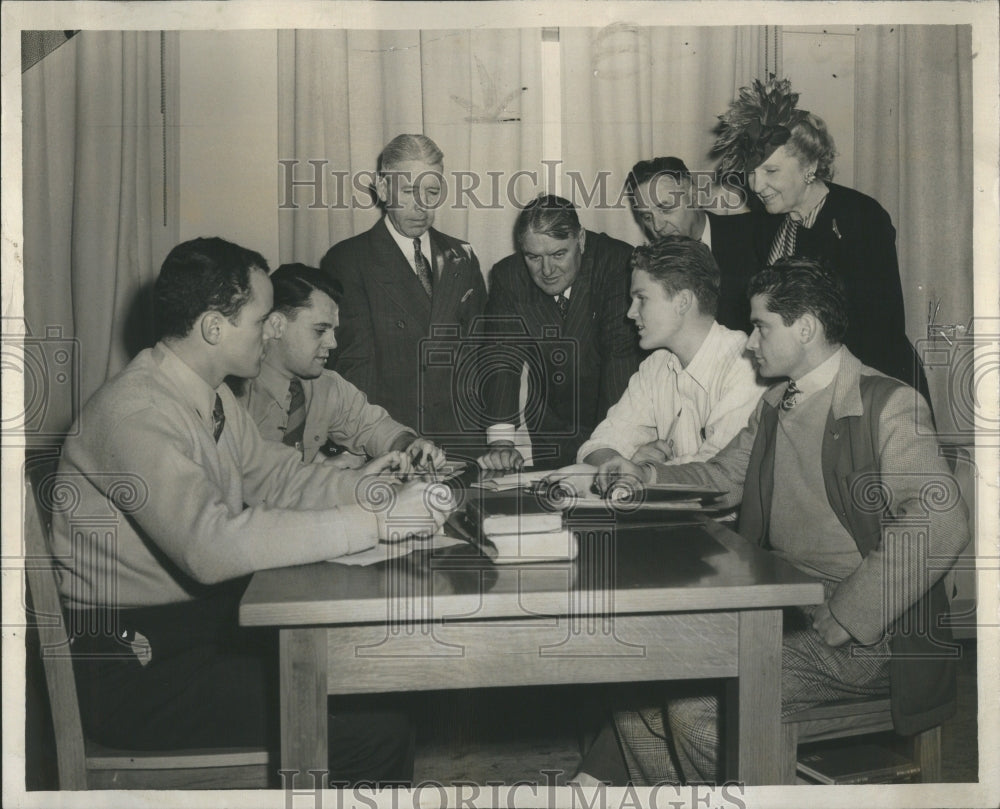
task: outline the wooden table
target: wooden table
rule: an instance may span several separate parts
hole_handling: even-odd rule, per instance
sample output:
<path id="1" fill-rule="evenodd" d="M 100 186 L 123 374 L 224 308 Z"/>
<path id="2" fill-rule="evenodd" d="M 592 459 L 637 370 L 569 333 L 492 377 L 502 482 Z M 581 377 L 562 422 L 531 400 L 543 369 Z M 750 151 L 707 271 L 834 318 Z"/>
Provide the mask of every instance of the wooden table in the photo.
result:
<path id="1" fill-rule="evenodd" d="M 281 769 L 303 773 L 327 768 L 327 694 L 546 684 L 730 678 L 728 723 L 726 773 L 745 784 L 780 784 L 780 683 L 782 607 L 822 602 L 822 587 L 770 553 L 759 550 L 729 530 L 713 522 L 649 526 L 617 524 L 599 515 L 570 516 L 581 550 L 574 562 L 495 567 L 468 545 L 415 555 L 365 568 L 326 563 L 257 572 L 239 607 L 241 625 L 279 628 L 281 740 Z"/>

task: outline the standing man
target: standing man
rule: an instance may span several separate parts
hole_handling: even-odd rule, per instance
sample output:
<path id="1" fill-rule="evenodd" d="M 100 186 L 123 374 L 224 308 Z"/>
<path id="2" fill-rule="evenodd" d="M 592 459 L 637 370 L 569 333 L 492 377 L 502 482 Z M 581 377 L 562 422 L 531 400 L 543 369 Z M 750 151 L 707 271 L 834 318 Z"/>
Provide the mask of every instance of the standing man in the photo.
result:
<path id="1" fill-rule="evenodd" d="M 264 438 L 223 381 L 226 376 L 254 377 L 259 371 L 271 330 L 272 290 L 263 256 L 218 238 L 199 238 L 176 246 L 166 258 L 155 285 L 155 316 L 161 340 L 138 356 L 89 400 L 64 446 L 58 483 L 71 493 L 71 508 L 54 510 L 53 554 L 68 620 L 84 730 L 88 738 L 110 747 L 153 749 L 277 746 L 277 657 L 273 634 L 239 628 L 237 606 L 250 574 L 263 569 L 321 561 L 371 547 L 406 524 L 409 533 L 430 534 L 445 516 L 430 510 L 425 483 L 409 483 L 400 488 L 391 514 L 363 502 L 363 477 L 408 463 L 402 453 L 389 454 L 358 471 L 304 463 L 299 452 Z M 394 714 L 331 716 L 329 741 L 331 780 L 408 781 L 413 767 L 407 722 Z M 80 529 L 88 520 L 101 519 L 101 531 Z"/>
<path id="2" fill-rule="evenodd" d="M 527 363 L 528 393 L 523 415 L 532 440 L 532 453 L 535 464 L 562 466 L 573 462 L 579 447 L 613 403 L 618 400 L 641 361 L 635 330 L 628 319 L 631 245 L 582 228 L 573 203 L 558 196 L 544 194 L 523 208 L 515 223 L 514 238 L 519 250 L 492 268 L 487 328 L 497 338 L 482 360 L 481 373 L 487 384 L 483 403 L 492 425 L 516 422 L 520 412 L 519 397 L 523 360 Z M 493 442 L 481 463 L 487 469 L 517 469 L 524 461 L 510 441 Z"/>
<path id="3" fill-rule="evenodd" d="M 414 431 L 392 419 L 384 408 L 369 403 L 365 395 L 336 372 L 323 369 L 330 353 L 337 345 L 335 331 L 339 322 L 338 305 L 341 295 L 338 284 L 318 269 L 295 263 L 282 265 L 270 275 L 274 293 L 274 306 L 269 320 L 273 335 L 267 344 L 260 374 L 245 383 L 240 396 L 265 439 L 279 441 L 299 449 L 307 463 L 314 461 L 328 440 L 344 450 L 340 465 L 353 465 L 395 451 L 405 452 L 414 468 L 426 472 L 445 463 L 444 453 L 432 443 L 417 437 Z"/>
<path id="4" fill-rule="evenodd" d="M 720 286 L 717 321 L 727 328 L 742 330 L 749 334 L 751 328 L 746 290 L 749 277 L 765 264 L 755 244 L 754 223 L 761 214 L 718 215 L 699 208 L 698 191 L 684 162 L 676 157 L 658 157 L 635 164 L 626 180 L 626 192 L 638 223 L 651 242 L 665 235 L 677 234 L 701 241 L 710 248 L 720 268 Z"/>
<path id="5" fill-rule="evenodd" d="M 481 443 L 473 423 L 462 418 L 463 408 L 469 403 L 464 377 L 450 360 L 457 355 L 457 347 L 486 303 L 486 290 L 477 258 L 469 244 L 433 229 L 436 209 L 443 203 L 443 154 L 433 141 L 422 134 L 402 134 L 391 140 L 378 158 L 376 190 L 384 215 L 369 231 L 335 244 L 322 259 L 321 268 L 341 285 L 339 349 L 332 367 L 369 397 L 370 402 L 384 407 L 393 418 L 446 447 L 451 453 L 474 458 Z"/>
<path id="6" fill-rule="evenodd" d="M 601 467 L 596 481 L 603 491 L 623 473 L 651 482 L 685 482 L 728 490 L 727 502 L 741 501 L 738 532 L 824 584 L 826 602 L 785 617 L 781 691 L 784 716 L 826 701 L 889 694 L 895 730 L 907 736 L 940 724 L 955 712 L 955 673 L 947 621 L 948 601 L 941 579 L 970 539 L 967 513 L 956 483 L 939 451 L 926 401 L 907 385 L 863 365 L 842 343 L 848 326 L 846 294 L 840 277 L 812 259 L 786 258 L 751 278 L 750 287 L 753 331 L 748 344 L 764 377 L 782 380 L 765 393 L 748 424 L 728 446 L 707 462 L 671 466 L 614 459 Z M 719 698 L 713 690 L 669 699 L 662 716 L 618 726 L 634 782 L 715 782 L 726 776 L 719 768 Z M 590 762 L 584 770 L 599 779 L 602 774 Z M 671 736 L 677 768 L 665 741 Z"/>
<path id="7" fill-rule="evenodd" d="M 632 305 L 628 313 L 639 333 L 640 347 L 653 352 L 642 362 L 623 395 L 577 452 L 579 462 L 597 466 L 615 457 L 673 463 L 707 460 L 725 446 L 744 426 L 764 390 L 745 351 L 747 336 L 716 323 L 719 270 L 710 250 L 702 243 L 684 236 L 670 234 L 647 246 L 635 248 L 632 258 Z"/>

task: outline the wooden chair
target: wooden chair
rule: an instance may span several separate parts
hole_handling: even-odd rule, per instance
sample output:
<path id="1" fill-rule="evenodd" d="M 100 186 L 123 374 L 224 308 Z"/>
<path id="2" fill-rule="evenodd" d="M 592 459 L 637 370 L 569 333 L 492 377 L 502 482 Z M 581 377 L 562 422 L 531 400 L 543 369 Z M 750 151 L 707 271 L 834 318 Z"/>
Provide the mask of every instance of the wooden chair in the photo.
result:
<path id="1" fill-rule="evenodd" d="M 105 748 L 84 737 L 66 626 L 56 582 L 49 540 L 49 523 L 26 472 L 24 507 L 25 566 L 32 607 L 31 612 L 38 630 L 42 659 L 55 734 L 59 788 L 63 790 L 103 789 L 267 788 L 276 777 L 277 767 L 270 764 L 271 756 L 266 749 L 227 749 L 160 751 L 136 751 Z"/>
<path id="2" fill-rule="evenodd" d="M 835 701 L 798 712 L 783 719 L 784 739 L 783 764 L 783 783 L 795 783 L 798 744 L 876 733 L 893 730 L 889 697 L 876 698 Z M 909 738 L 911 759 L 920 767 L 920 780 L 925 783 L 941 781 L 941 727 L 937 726 Z"/>

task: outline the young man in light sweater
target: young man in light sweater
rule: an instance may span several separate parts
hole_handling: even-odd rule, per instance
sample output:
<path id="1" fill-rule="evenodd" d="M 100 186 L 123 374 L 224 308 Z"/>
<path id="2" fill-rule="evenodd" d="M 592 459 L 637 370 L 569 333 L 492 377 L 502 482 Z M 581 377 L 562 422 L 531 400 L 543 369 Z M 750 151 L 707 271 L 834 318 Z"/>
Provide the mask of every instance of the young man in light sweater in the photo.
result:
<path id="1" fill-rule="evenodd" d="M 926 401 L 910 387 L 861 364 L 841 343 L 847 327 L 845 292 L 840 278 L 814 260 L 788 258 L 750 278 L 752 332 L 748 345 L 765 377 L 781 380 L 764 394 L 746 427 L 720 452 L 707 462 L 676 465 L 615 459 L 601 467 L 596 481 L 603 491 L 625 474 L 649 482 L 683 482 L 727 490 L 729 503 L 741 502 L 738 530 L 748 540 L 767 548 L 825 585 L 826 602 L 785 615 L 782 665 L 782 711 L 785 715 L 826 701 L 889 694 L 896 731 L 909 735 L 939 724 L 955 711 L 954 649 L 942 618 L 949 608 L 941 579 L 970 539 L 967 513 L 956 482 L 939 450 Z M 719 769 L 719 696 L 713 690 L 667 698 L 665 709 L 645 712 L 645 722 L 619 723 L 619 740 L 634 783 L 715 781 L 728 776 Z M 598 762 L 585 762 L 583 770 L 601 779 Z M 677 767 L 668 750 L 667 738 L 672 739 Z"/>
<path id="2" fill-rule="evenodd" d="M 223 381 L 227 375 L 250 377 L 257 375 L 271 331 L 272 290 L 263 256 L 218 238 L 200 238 L 176 246 L 165 259 L 155 287 L 155 314 L 161 341 L 139 355 L 90 399 L 64 445 L 58 484 L 72 494 L 53 516 L 53 554 L 69 624 L 84 729 L 89 738 L 111 747 L 162 749 L 277 745 L 277 657 L 271 634 L 239 629 L 237 603 L 251 573 L 261 569 L 319 561 L 371 547 L 405 517 L 417 534 L 431 534 L 446 515 L 427 509 L 424 483 L 402 485 L 391 518 L 357 501 L 361 478 L 409 463 L 402 453 L 391 453 L 356 471 L 305 463 L 295 449 L 262 439 L 252 420 Z M 396 714 L 377 714 L 330 717 L 330 779 L 407 781 L 413 762 L 407 721 Z"/>

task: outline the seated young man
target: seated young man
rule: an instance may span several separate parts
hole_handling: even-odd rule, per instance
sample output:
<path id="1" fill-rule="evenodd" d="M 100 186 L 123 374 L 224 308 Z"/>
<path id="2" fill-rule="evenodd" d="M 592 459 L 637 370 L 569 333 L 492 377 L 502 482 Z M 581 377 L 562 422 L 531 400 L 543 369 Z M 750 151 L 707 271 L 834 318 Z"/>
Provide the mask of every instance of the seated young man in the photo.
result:
<path id="1" fill-rule="evenodd" d="M 180 244 L 167 255 L 155 286 L 155 316 L 161 339 L 91 397 L 64 445 L 59 483 L 73 493 L 71 506 L 53 514 L 53 552 L 69 624 L 84 729 L 87 736 L 107 746 L 149 749 L 277 745 L 277 656 L 272 634 L 238 628 L 237 603 L 252 571 L 319 561 L 370 547 L 402 525 L 423 536 L 434 531 L 446 515 L 430 510 L 425 484 L 415 481 L 400 487 L 391 516 L 356 501 L 361 476 L 409 466 L 404 453 L 390 453 L 358 470 L 342 470 L 319 464 L 305 464 L 296 450 L 264 439 L 223 381 L 227 375 L 250 377 L 257 375 L 271 331 L 272 290 L 263 256 L 218 238 L 201 238 Z M 408 723 L 396 713 L 376 714 L 330 717 L 330 780 L 404 782 L 411 777 L 412 753 Z"/>
<path id="2" fill-rule="evenodd" d="M 635 248 L 632 258 L 631 305 L 627 315 L 637 326 L 641 348 L 654 352 L 642 362 L 622 396 L 578 451 L 577 462 L 598 466 L 614 458 L 675 464 L 711 459 L 744 425 L 764 390 L 746 350 L 747 334 L 726 328 L 715 321 L 719 284 L 719 269 L 707 245 L 684 236 L 667 236 L 648 246 Z"/>
<path id="3" fill-rule="evenodd" d="M 328 439 L 345 452 L 330 461 L 341 466 L 357 466 L 366 459 L 404 450 L 413 466 L 441 468 L 445 461 L 444 453 L 432 443 L 418 437 L 412 429 L 393 420 L 384 408 L 369 403 L 365 394 L 334 371 L 324 370 L 329 354 L 337 345 L 335 331 L 339 322 L 339 284 L 318 269 L 299 264 L 284 264 L 270 275 L 274 298 L 271 320 L 272 337 L 267 343 L 260 374 L 242 384 L 239 399 L 246 405 L 263 437 L 298 448 L 306 462 L 326 459 L 318 453 Z"/>
<path id="4" fill-rule="evenodd" d="M 729 503 L 741 501 L 738 532 L 824 583 L 826 602 L 786 615 L 782 663 L 782 710 L 785 715 L 827 701 L 889 694 L 896 732 L 909 735 L 941 723 L 955 710 L 954 663 L 940 619 L 948 607 L 941 579 L 970 539 L 967 514 L 955 481 L 940 453 L 926 402 L 908 386 L 863 365 L 841 342 L 847 328 L 845 291 L 839 278 L 815 261 L 789 257 L 750 278 L 752 332 L 748 345 L 765 377 L 782 380 L 764 394 L 746 427 L 710 461 L 679 465 L 611 459 L 598 470 L 597 486 L 604 490 L 625 474 L 645 481 L 694 483 L 728 490 Z M 719 697 L 714 691 L 669 697 L 663 710 L 616 716 L 621 744 L 634 783 L 717 781 L 726 776 L 719 768 Z M 600 780 L 602 761 L 584 761 L 583 771 Z M 667 739 L 671 739 L 677 767 L 671 757 Z"/>

